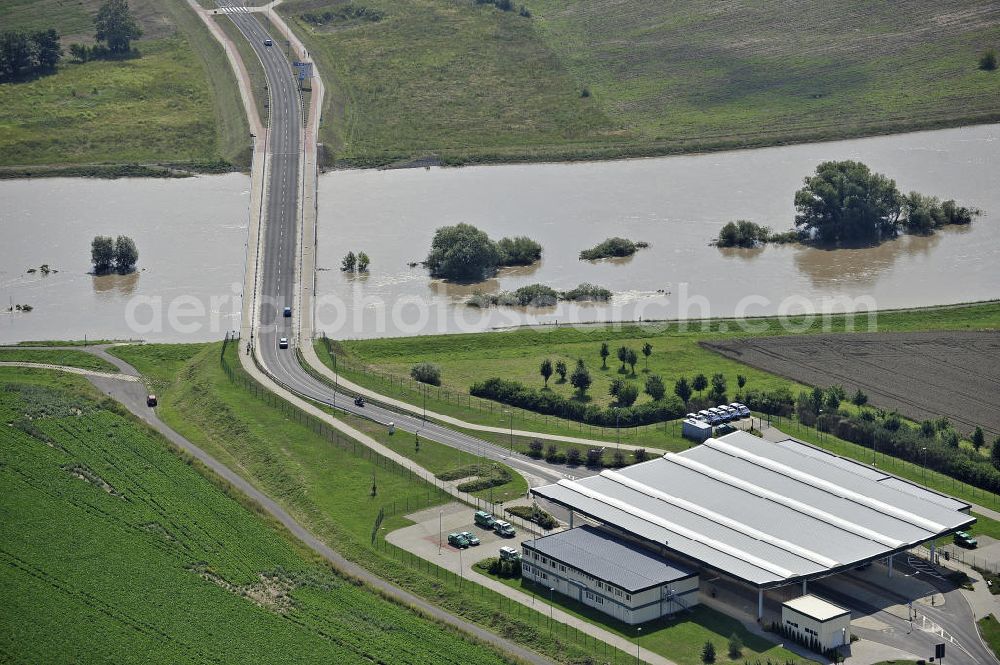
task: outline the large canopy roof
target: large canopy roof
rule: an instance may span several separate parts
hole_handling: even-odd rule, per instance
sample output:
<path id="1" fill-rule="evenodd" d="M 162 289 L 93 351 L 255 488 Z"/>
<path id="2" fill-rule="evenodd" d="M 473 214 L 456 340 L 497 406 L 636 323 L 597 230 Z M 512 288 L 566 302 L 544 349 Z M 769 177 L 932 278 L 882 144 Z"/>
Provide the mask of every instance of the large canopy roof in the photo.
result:
<path id="1" fill-rule="evenodd" d="M 674 453 L 618 471 L 606 470 L 599 475 L 532 489 L 532 493 L 732 576 L 762 587 L 779 586 L 803 579 L 818 577 L 894 553 L 967 526 L 975 520 L 966 512 L 970 505 L 925 489 L 874 468 L 836 456 L 794 440 L 770 442 L 742 431 L 708 441 L 681 453 Z"/>

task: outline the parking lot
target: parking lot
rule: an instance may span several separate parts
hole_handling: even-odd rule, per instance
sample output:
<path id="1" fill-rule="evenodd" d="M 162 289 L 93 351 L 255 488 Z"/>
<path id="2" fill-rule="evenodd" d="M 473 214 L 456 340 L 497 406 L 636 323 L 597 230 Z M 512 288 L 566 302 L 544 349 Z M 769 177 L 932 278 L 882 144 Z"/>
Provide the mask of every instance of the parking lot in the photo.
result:
<path id="1" fill-rule="evenodd" d="M 468 577 L 473 564 L 486 558 L 498 556 L 499 547 L 506 545 L 520 551 L 520 542 L 526 538 L 530 538 L 532 534 L 516 529 L 517 533 L 514 538 L 502 538 L 489 529 L 475 525 L 473 518 L 475 510 L 463 504 L 455 502 L 406 516 L 417 523 L 395 531 L 385 536 L 388 542 L 455 573 Z M 469 531 L 481 540 L 481 544 L 463 549 L 447 544 L 448 533 Z"/>

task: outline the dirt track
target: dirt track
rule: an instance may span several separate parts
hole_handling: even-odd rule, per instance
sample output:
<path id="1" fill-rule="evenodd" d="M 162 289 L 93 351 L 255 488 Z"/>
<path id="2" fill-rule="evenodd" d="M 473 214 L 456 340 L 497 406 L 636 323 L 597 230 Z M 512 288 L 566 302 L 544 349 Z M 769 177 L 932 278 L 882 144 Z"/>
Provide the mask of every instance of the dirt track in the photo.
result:
<path id="1" fill-rule="evenodd" d="M 870 403 L 881 408 L 893 409 L 914 420 L 946 416 L 965 434 L 979 424 L 992 435 L 1000 434 L 1000 332 L 937 331 L 925 333 L 870 333 L 790 336 L 738 339 L 701 344 L 730 358 L 802 383 L 824 387 L 840 383 L 851 395 L 859 388 L 868 394 Z"/>

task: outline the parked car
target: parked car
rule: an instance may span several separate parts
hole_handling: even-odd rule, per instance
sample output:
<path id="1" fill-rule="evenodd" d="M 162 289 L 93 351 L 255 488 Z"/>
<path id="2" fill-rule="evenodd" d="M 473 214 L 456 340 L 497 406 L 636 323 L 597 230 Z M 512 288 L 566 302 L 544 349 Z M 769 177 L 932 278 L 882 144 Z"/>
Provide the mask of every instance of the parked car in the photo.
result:
<path id="1" fill-rule="evenodd" d="M 283 316 L 286 318 L 291 317 L 292 313 L 292 309 L 293 308 L 285 306 L 283 312 Z"/>
<path id="2" fill-rule="evenodd" d="M 717 407 L 712 407 L 708 409 L 709 413 L 714 414 L 716 417 L 718 423 L 723 423 L 729 420 L 728 414 Z"/>
<path id="3" fill-rule="evenodd" d="M 476 546 L 480 545 L 480 539 L 471 532 L 462 532 L 458 534 L 465 538 L 470 546 Z"/>
<path id="4" fill-rule="evenodd" d="M 485 511 L 477 511 L 474 516 L 474 521 L 476 525 L 489 529 L 493 529 L 496 520 L 491 514 Z"/>
<path id="5" fill-rule="evenodd" d="M 719 417 L 715 414 L 707 410 L 703 410 L 698 412 L 697 416 L 702 420 L 712 425 L 719 424 Z"/>
<path id="6" fill-rule="evenodd" d="M 504 546 L 499 549 L 499 556 L 501 560 L 508 561 L 514 561 L 520 559 L 521 557 L 520 553 L 515 549 L 508 546 Z"/>
<path id="7" fill-rule="evenodd" d="M 978 545 L 978 541 L 967 532 L 963 531 L 958 531 L 953 535 L 954 543 L 958 546 L 969 549 L 975 549 Z"/>
<path id="8" fill-rule="evenodd" d="M 731 416 L 731 420 L 738 420 L 743 417 L 739 409 L 731 405 L 726 405 L 728 406 L 720 407 L 728 412 Z"/>
<path id="9" fill-rule="evenodd" d="M 705 417 L 697 413 L 689 413 L 685 415 L 685 419 L 690 420 L 695 420 L 700 421 L 707 422 Z"/>
<path id="10" fill-rule="evenodd" d="M 469 547 L 469 542 L 462 534 L 458 533 L 449 533 L 447 538 L 448 540 L 448 544 L 463 549 Z"/>
<path id="11" fill-rule="evenodd" d="M 730 404 L 730 407 L 736 408 L 741 417 L 750 417 L 751 413 L 750 409 L 742 403 L 734 403 L 736 402 Z"/>
<path id="12" fill-rule="evenodd" d="M 157 406 L 157 398 L 155 394 L 148 394 L 146 402 L 148 407 L 153 407 Z"/>
<path id="13" fill-rule="evenodd" d="M 282 349 L 287 349 L 289 345 L 288 339 L 285 337 L 281 337 L 279 340 L 279 348 Z"/>
<path id="14" fill-rule="evenodd" d="M 499 520 L 495 520 L 493 526 L 493 531 L 502 537 L 514 537 L 516 533 L 511 524 L 505 521 Z"/>

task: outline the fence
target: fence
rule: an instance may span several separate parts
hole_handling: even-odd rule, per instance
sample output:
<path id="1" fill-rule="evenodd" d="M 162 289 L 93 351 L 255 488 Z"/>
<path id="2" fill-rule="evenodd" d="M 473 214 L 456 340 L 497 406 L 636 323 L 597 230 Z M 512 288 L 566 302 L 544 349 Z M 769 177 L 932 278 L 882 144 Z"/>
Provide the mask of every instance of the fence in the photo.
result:
<path id="1" fill-rule="evenodd" d="M 474 417 L 470 422 L 482 421 L 481 416 L 490 415 L 496 417 L 496 427 L 507 426 L 513 429 L 513 424 L 519 421 L 529 426 L 539 424 L 566 429 L 576 429 L 582 437 L 608 440 L 619 436 L 624 440 L 655 431 L 667 431 L 672 429 L 676 435 L 676 421 L 664 422 L 638 426 L 625 424 L 618 428 L 598 426 L 548 415 L 453 391 L 447 388 L 420 383 L 410 377 L 404 377 L 347 359 L 333 349 L 333 344 L 325 334 L 319 338 L 326 352 L 333 361 L 337 372 L 384 395 L 394 396 L 419 407 L 423 400 L 423 406 L 443 406 Z M 371 387 L 377 383 L 378 388 Z"/>

